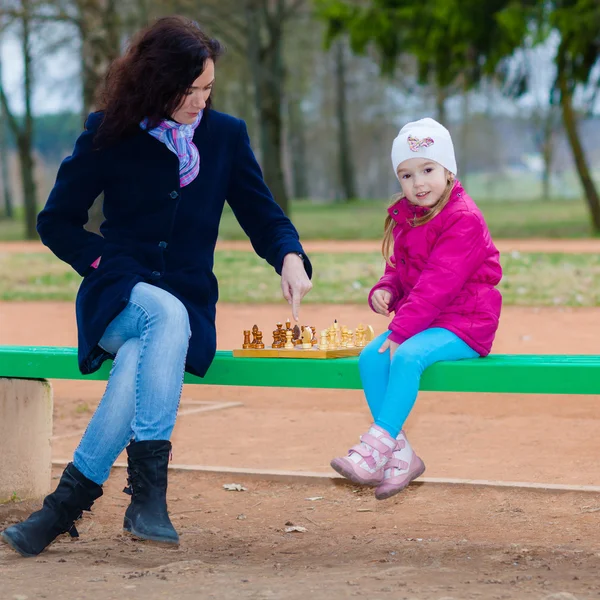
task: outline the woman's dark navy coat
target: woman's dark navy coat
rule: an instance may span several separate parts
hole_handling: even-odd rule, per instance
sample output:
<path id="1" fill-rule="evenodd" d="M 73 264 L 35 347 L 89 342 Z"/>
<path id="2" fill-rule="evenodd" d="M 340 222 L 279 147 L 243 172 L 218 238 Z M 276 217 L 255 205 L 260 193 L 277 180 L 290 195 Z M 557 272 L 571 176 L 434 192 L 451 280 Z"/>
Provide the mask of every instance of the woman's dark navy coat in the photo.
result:
<path id="1" fill-rule="evenodd" d="M 224 203 L 229 203 L 258 255 L 265 258 L 280 274 L 284 256 L 291 252 L 303 253 L 297 231 L 273 199 L 252 151 L 244 121 L 211 110 L 206 112 L 193 137 L 201 158 L 199 176 L 186 187 L 180 188 L 178 158 L 162 143 L 144 131 L 99 151 L 93 141 L 102 119 L 100 112 L 91 114 L 71 156 L 64 160 L 58 172 L 56 182 L 45 207 L 38 217 L 38 231 L 43 243 L 84 277 L 77 296 L 76 306 L 80 370 L 85 374 L 95 371 L 110 355 L 97 345 L 108 324 L 127 304 L 132 288 L 139 282 L 151 283 L 169 292 L 182 301 L 188 311 L 192 333 L 186 367 L 189 372 L 204 376 L 214 356 L 216 348 L 215 314 L 218 295 L 217 281 L 213 273 L 214 250 Z M 85 230 L 89 206 L 104 191 L 104 222 L 101 228 L 102 237 Z M 100 255 L 102 259 L 97 270 L 89 267 Z M 305 258 L 306 271 L 311 275 L 310 262 Z"/>

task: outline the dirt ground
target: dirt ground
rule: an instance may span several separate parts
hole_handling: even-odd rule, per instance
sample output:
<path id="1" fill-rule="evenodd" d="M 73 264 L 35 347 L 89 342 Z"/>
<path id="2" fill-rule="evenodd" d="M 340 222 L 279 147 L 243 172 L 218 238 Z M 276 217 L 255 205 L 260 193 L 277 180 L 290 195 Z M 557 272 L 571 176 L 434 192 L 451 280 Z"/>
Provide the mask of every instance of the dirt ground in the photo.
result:
<path id="1" fill-rule="evenodd" d="M 600 597 L 600 498 L 594 493 L 544 491 L 425 483 L 412 486 L 397 498 L 377 503 L 370 492 L 324 479 L 275 481 L 220 473 L 174 472 L 169 483 L 170 510 L 183 541 L 179 549 L 158 548 L 122 537 L 120 525 L 127 498 L 122 492 L 124 470 L 115 468 L 101 499 L 82 523 L 80 541 L 62 540 L 37 559 L 24 560 L 0 545 L 0 598 L 285 598 L 405 598 L 409 599 L 530 598 L 565 600 Z M 523 395 L 422 393 L 406 427 L 411 441 L 427 465 L 426 477 L 479 479 L 543 484 L 600 485 L 598 397 Z M 360 391 L 291 390 L 186 386 L 174 437 L 174 463 L 219 468 L 272 469 L 329 474 L 328 461 L 352 445 L 370 420 Z M 535 309 L 508 307 L 504 311 L 494 353 L 598 353 L 599 312 L 593 309 Z M 76 345 L 73 306 L 67 303 L 0 303 L 0 344 L 37 345 Z M 68 460 L 103 391 L 104 383 L 55 381 L 54 459 Z M 266 329 L 287 315 L 284 304 L 280 308 L 222 305 L 218 312 L 219 348 L 239 347 L 242 330 L 255 322 Z M 301 321 L 322 328 L 335 318 L 350 325 L 369 321 L 379 333 L 387 324 L 364 307 L 308 305 L 301 310 Z M 31 504 L 0 506 L 0 525 L 28 514 Z M 243 483 L 247 492 L 225 492 L 223 483 Z M 285 533 L 286 522 L 306 527 L 306 533 Z"/>

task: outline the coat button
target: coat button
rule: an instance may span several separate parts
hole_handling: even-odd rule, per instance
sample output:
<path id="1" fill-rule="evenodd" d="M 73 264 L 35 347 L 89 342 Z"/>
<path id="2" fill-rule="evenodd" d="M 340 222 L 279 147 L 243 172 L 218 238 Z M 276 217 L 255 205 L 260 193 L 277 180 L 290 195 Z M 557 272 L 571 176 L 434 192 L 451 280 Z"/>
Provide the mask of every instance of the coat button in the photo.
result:
<path id="1" fill-rule="evenodd" d="M 394 215 L 398 215 L 398 211 L 399 213 L 398 209 L 394 209 L 393 212 Z"/>
<path id="2" fill-rule="evenodd" d="M 167 248 L 167 242 L 163 241 L 162 241 L 157 245 L 161 248 Z"/>
<path id="3" fill-rule="evenodd" d="M 400 260 L 401 264 L 405 264 L 405 260 L 403 259 Z"/>
<path id="4" fill-rule="evenodd" d="M 179 195 L 180 194 L 176 191 L 173 191 L 169 194 L 172 199 L 176 199 Z"/>
<path id="5" fill-rule="evenodd" d="M 153 271 L 152 274 L 153 277 L 160 277 L 161 275 L 162 274 L 158 271 Z"/>

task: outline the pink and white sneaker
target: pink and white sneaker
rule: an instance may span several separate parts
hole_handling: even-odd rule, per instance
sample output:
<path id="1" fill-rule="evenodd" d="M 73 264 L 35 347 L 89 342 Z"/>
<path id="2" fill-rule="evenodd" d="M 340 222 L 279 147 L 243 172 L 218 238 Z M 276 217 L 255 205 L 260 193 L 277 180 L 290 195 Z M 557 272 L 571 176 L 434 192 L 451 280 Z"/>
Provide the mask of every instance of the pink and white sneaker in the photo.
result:
<path id="1" fill-rule="evenodd" d="M 360 437 L 361 442 L 349 450 L 348 456 L 333 459 L 330 464 L 335 471 L 357 484 L 372 486 L 377 486 L 382 482 L 384 468 L 392 456 L 393 451 L 397 444 L 396 440 L 390 436 L 387 432 L 376 425 L 372 425 L 367 433 Z"/>
<path id="2" fill-rule="evenodd" d="M 378 500 L 388 499 L 398 493 L 408 486 L 411 481 L 422 475 L 425 471 L 425 466 L 422 460 L 417 456 L 408 442 L 404 431 L 401 431 L 396 439 L 397 445 L 390 459 L 385 466 L 382 482 L 376 488 L 375 495 Z"/>

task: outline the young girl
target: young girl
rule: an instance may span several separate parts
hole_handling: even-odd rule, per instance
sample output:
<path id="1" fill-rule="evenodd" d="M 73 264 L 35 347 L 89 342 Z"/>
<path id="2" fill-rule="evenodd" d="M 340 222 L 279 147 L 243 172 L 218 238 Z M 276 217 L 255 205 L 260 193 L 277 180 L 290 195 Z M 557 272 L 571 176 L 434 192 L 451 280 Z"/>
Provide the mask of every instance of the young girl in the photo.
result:
<path id="1" fill-rule="evenodd" d="M 304 257 L 296 229 L 274 201 L 252 151 L 244 122 L 210 109 L 210 97 L 215 78 L 215 62 L 221 52 L 220 43 L 206 35 L 194 22 L 178 17 L 166 17 L 139 33 L 124 56 L 110 66 L 100 112 L 91 114 L 71 156 L 61 164 L 54 187 L 37 223 L 41 239 L 58 257 L 71 265 L 83 278 L 76 300 L 80 370 L 85 374 L 95 372 L 108 357 L 114 359 L 106 391 L 70 463 L 62 475 L 57 488 L 27 520 L 3 531 L 0 538 L 23 556 L 36 556 L 61 533 L 77 534 L 74 523 L 101 496 L 113 462 L 127 448 L 131 502 L 124 515 L 124 529 L 139 538 L 177 545 L 179 537 L 168 517 L 166 500 L 167 468 L 185 370 L 203 377 L 210 365 L 216 349 L 215 309 L 218 293 L 213 268 L 215 246 L 225 199 L 252 242 L 254 249 L 281 274 L 282 290 L 297 320 L 299 301 L 310 288 L 310 262 Z M 84 229 L 90 207 L 100 193 L 104 193 L 102 237 Z"/>
<path id="2" fill-rule="evenodd" d="M 425 369 L 436 362 L 479 357 L 489 353 L 497 329 L 501 306 L 501 296 L 496 287 L 502 275 L 498 252 L 493 243 L 482 214 L 455 177 L 457 170 L 453 146 L 449 131 L 432 119 L 427 118 L 405 125 L 394 141 L 391 154 L 393 167 L 402 187 L 401 197 L 388 209 L 382 249 L 386 264 L 385 273 L 369 295 L 369 304 L 375 312 L 387 316 L 394 313 L 388 330 L 369 344 L 360 355 L 359 364 L 364 391 L 374 422 L 359 444 L 350 449 L 348 456 L 334 459 L 330 465 L 339 473 L 356 483 L 377 486 L 375 494 L 378 499 L 388 498 L 398 493 L 425 471 L 425 464 L 413 451 L 402 428 L 416 400 L 421 375 Z"/>

